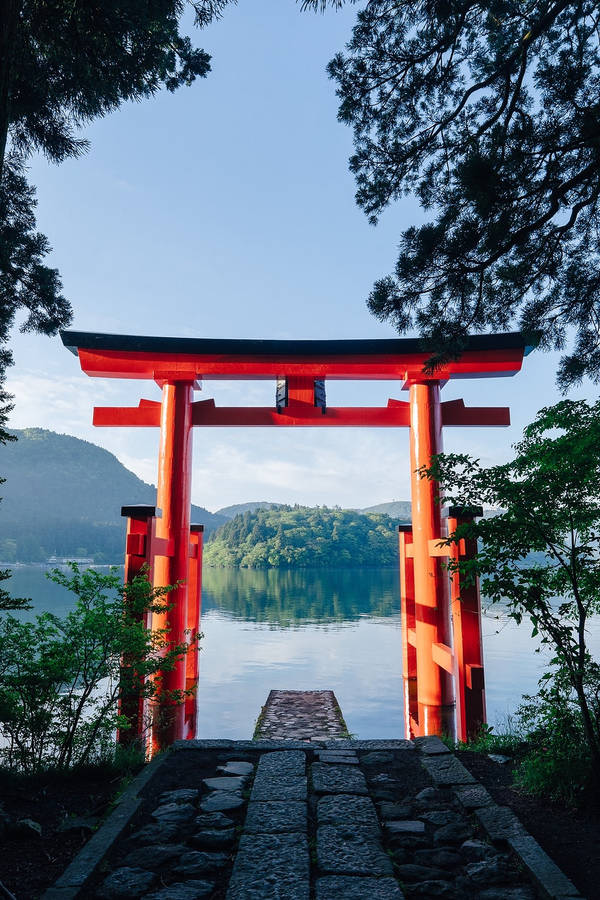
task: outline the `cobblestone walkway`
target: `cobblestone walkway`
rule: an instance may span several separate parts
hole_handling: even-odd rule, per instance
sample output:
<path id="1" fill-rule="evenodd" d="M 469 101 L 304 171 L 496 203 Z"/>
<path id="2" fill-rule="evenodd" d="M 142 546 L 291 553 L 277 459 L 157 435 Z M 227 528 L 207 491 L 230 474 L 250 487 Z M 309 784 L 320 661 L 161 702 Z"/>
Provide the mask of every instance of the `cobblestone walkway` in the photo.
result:
<path id="1" fill-rule="evenodd" d="M 531 838 L 508 808 L 499 807 L 437 738 L 417 742 L 336 740 L 319 745 L 303 743 L 200 741 L 180 742 L 141 793 L 141 805 L 121 831 L 97 872 L 80 893 L 69 893 L 69 880 L 83 882 L 75 870 L 46 894 L 47 900 L 77 897 L 117 900 L 140 898 L 155 900 L 391 900 L 440 897 L 449 900 L 532 900 L 543 897 L 564 900 L 578 897 L 577 891 Z"/>
<path id="2" fill-rule="evenodd" d="M 347 736 L 347 729 L 343 719 L 339 705 L 332 691 L 307 691 L 271 690 L 260 715 L 255 734 L 255 739 L 318 741 Z"/>

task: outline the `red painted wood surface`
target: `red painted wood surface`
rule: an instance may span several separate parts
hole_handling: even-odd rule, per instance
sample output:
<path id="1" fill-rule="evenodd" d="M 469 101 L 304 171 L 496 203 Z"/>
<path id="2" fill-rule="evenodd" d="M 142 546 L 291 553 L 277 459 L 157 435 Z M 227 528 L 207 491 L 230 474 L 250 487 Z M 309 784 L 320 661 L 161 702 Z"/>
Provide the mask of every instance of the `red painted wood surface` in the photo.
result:
<path id="1" fill-rule="evenodd" d="M 188 576 L 186 640 L 189 648 L 186 658 L 186 690 L 193 692 L 185 699 L 185 738 L 194 739 L 197 731 L 197 689 L 199 673 L 199 663 L 198 642 L 196 637 L 200 632 L 202 599 L 202 559 L 204 526 L 193 524 L 190 528 L 189 563 Z"/>
<path id="2" fill-rule="evenodd" d="M 173 541 L 173 555 L 156 557 L 154 569 L 154 585 L 159 586 L 179 584 L 169 596 L 170 610 L 165 614 L 156 614 L 153 618 L 153 627 L 167 627 L 172 645 L 185 643 L 188 620 L 188 593 L 191 491 L 192 416 L 191 409 L 193 392 L 191 382 L 177 381 L 164 384 L 161 414 L 157 499 L 158 506 L 162 509 L 162 518 L 157 521 L 157 537 Z M 173 669 L 164 673 L 163 683 L 165 692 L 160 725 L 155 729 L 154 746 L 165 746 L 185 736 L 185 704 L 169 703 L 168 693 L 186 691 L 186 659 L 182 656 L 177 661 Z"/>
<path id="3" fill-rule="evenodd" d="M 451 605 L 454 628 L 454 662 L 456 693 L 456 718 L 457 738 L 462 741 L 475 737 L 486 719 L 486 712 L 479 584 L 466 585 L 458 572 L 454 572 L 451 579 Z M 477 553 L 476 540 L 461 541 L 463 548 L 453 543 L 450 548 L 452 559 L 457 563 L 460 555 L 466 558 L 471 558 Z M 458 526 L 472 520 L 468 515 L 448 517 L 448 534 L 454 534 Z"/>
<path id="4" fill-rule="evenodd" d="M 429 555 L 429 541 L 441 538 L 441 523 L 440 506 L 437 501 L 439 488 L 436 483 L 420 475 L 418 470 L 429 465 L 433 455 L 442 452 L 442 429 L 439 385 L 425 382 L 412 384 L 410 388 L 410 453 L 414 578 L 418 719 L 418 735 L 441 734 L 443 725 L 442 718 L 443 695 L 442 674 L 432 658 L 432 645 L 443 639 L 445 586 L 438 560 Z"/>
<path id="5" fill-rule="evenodd" d="M 399 530 L 400 592 L 401 606 L 401 621 L 403 676 L 403 688 L 405 737 L 409 740 L 418 735 L 417 678 L 415 617 L 414 576 L 414 566 L 413 557 L 407 553 L 408 546 L 412 547 L 413 534 L 411 525 L 400 525 Z"/>
<path id="6" fill-rule="evenodd" d="M 324 411 L 305 401 L 292 401 L 281 413 L 274 407 L 217 407 L 213 399 L 193 402 L 192 407 L 192 421 L 194 426 L 213 427 L 410 427 L 409 403 L 401 401 L 388 401 L 388 407 L 329 407 Z M 507 407 L 465 407 L 463 400 L 456 400 L 441 404 L 442 424 L 446 426 L 473 426 L 504 427 L 510 424 L 510 413 Z M 103 427 L 160 427 L 160 404 L 142 400 L 138 407 L 94 407 L 93 425 Z"/>
<path id="7" fill-rule="evenodd" d="M 248 356 L 242 355 L 154 353 L 115 350 L 79 348 L 78 354 L 82 370 L 92 376 L 169 381 L 180 379 L 199 380 L 208 379 L 247 380 L 302 376 L 312 379 L 328 378 L 350 380 L 399 380 L 405 382 L 423 378 L 423 368 L 429 357 L 429 353 L 355 355 L 322 357 L 289 355 Z M 453 377 L 472 377 L 512 375 L 521 369 L 525 346 L 518 348 L 467 351 L 458 359 L 449 362 L 437 369 L 431 380 L 444 381 Z"/>
<path id="8" fill-rule="evenodd" d="M 152 579 L 153 552 L 153 540 L 155 533 L 155 507 L 141 506 L 137 509 L 129 508 L 127 520 L 124 583 L 129 584 L 137 577 L 145 573 Z M 137 697 L 134 693 L 126 698 L 120 697 L 119 712 L 127 717 L 131 724 L 130 729 L 117 730 L 117 742 L 125 746 L 140 742 L 145 743 L 148 713 L 147 706 L 143 696 L 143 681 L 140 675 L 140 692 Z M 121 667 L 129 669 L 129 676 L 136 677 L 131 661 L 125 658 L 121 662 Z M 146 628 L 150 626 L 150 614 L 146 613 L 142 619 Z"/>

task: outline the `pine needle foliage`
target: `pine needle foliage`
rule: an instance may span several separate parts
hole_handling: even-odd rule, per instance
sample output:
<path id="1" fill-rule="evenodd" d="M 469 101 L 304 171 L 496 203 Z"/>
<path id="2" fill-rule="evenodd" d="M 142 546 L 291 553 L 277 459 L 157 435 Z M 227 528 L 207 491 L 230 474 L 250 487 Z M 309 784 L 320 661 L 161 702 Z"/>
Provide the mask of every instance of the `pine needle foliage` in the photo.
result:
<path id="1" fill-rule="evenodd" d="M 191 4 L 197 26 L 204 26 L 220 15 L 228 0 L 202 0 L 189 4 L 181 0 L 84 0 L 4 0 L 0 5 L 0 443 L 8 439 L 4 425 L 11 406 L 2 388 L 7 367 L 12 361 L 7 341 L 18 311 L 26 313 L 21 329 L 50 335 L 71 322 L 71 306 L 64 296 L 58 272 L 42 262 L 51 249 L 47 238 L 35 230 L 35 190 L 26 183 L 25 162 L 33 152 L 41 152 L 55 164 L 80 155 L 89 146 L 80 129 L 91 121 L 118 108 L 123 102 L 148 98 L 162 88 L 173 91 L 210 72 L 210 57 L 204 50 L 193 47 L 189 37 L 181 32 L 181 19 Z"/>
<path id="2" fill-rule="evenodd" d="M 375 283 L 367 304 L 378 318 L 391 321 L 401 333 L 416 327 L 432 354 L 431 366 L 462 351 L 468 332 L 513 328 L 539 333 L 542 347 L 565 350 L 557 376 L 563 389 L 586 375 L 600 381 L 600 9 L 594 0 L 484 0 L 405 0 L 370 0 L 359 13 L 350 43 L 328 65 L 340 99 L 339 119 L 353 128 L 355 149 L 349 164 L 357 183 L 356 201 L 374 224 L 389 205 L 409 193 L 416 197 L 429 218 L 425 224 L 412 226 L 402 233 L 394 272 Z"/>

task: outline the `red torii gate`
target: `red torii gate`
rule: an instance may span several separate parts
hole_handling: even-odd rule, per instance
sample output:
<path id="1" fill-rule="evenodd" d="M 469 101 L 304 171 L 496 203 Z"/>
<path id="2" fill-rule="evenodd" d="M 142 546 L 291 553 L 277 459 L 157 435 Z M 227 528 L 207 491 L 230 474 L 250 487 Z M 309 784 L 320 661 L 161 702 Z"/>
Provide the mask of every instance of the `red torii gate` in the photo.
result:
<path id="1" fill-rule="evenodd" d="M 473 547 L 439 547 L 440 541 L 467 518 L 482 514 L 480 510 L 449 510 L 443 523 L 437 484 L 415 474 L 442 450 L 442 426 L 509 426 L 509 408 L 465 407 L 463 400 L 440 402 L 440 389 L 449 379 L 515 375 L 521 368 L 523 358 L 532 348 L 521 333 L 471 336 L 462 355 L 428 374 L 423 371 L 429 355 L 417 339 L 357 340 L 224 340 L 133 336 L 67 331 L 60 333 L 64 344 L 79 357 L 82 370 L 89 376 L 153 380 L 162 388 L 162 402 L 141 399 L 137 407 L 95 407 L 93 421 L 96 426 L 160 427 L 157 503 L 163 517 L 155 518 L 153 508 L 123 507 L 128 519 L 126 576 L 132 575 L 146 559 L 156 586 L 184 582 L 171 596 L 173 607 L 166 617 L 172 643 L 183 643 L 186 630 L 199 626 L 201 581 L 202 530 L 190 525 L 192 428 L 196 426 L 363 427 L 410 427 L 412 526 L 400 526 L 400 554 L 405 728 L 407 736 L 439 734 L 450 726 L 449 714 L 456 706 L 456 735 L 463 741 L 486 719 L 478 587 L 462 589 L 457 575 L 448 580 L 439 557 L 475 552 Z M 192 394 L 202 380 L 253 380 L 276 380 L 276 404 L 272 407 L 217 407 L 212 399 L 195 401 Z M 397 380 L 408 393 L 408 401 L 389 399 L 386 407 L 327 407 L 325 385 L 327 380 Z M 189 704 L 172 708 L 167 742 L 194 735 L 194 716 Z M 197 679 L 197 659 L 186 660 L 164 675 L 167 691 L 182 691 Z"/>

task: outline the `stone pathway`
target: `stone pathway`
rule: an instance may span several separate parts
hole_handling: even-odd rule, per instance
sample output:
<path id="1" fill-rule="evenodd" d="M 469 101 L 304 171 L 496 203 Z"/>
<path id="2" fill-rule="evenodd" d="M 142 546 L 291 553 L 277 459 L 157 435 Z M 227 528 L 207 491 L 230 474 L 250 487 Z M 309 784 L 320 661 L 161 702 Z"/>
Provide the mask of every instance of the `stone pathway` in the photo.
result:
<path id="1" fill-rule="evenodd" d="M 441 897 L 451 900 L 532 900 L 543 897 L 564 900 L 578 897 L 577 891 L 525 831 L 510 810 L 495 805 L 489 795 L 437 738 L 427 738 L 417 742 L 336 740 L 321 743 L 196 741 L 178 743 L 145 788 L 143 805 L 121 831 L 95 877 L 79 892 L 69 893 L 69 872 L 46 896 L 46 900 L 80 897 L 108 900 L 143 897 L 152 900 L 392 900 Z"/>
<path id="2" fill-rule="evenodd" d="M 346 737 L 348 733 L 339 705 L 332 691 L 305 691 L 271 690 L 266 703 L 261 712 L 254 735 L 255 739 L 319 741 L 337 737 Z"/>

